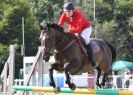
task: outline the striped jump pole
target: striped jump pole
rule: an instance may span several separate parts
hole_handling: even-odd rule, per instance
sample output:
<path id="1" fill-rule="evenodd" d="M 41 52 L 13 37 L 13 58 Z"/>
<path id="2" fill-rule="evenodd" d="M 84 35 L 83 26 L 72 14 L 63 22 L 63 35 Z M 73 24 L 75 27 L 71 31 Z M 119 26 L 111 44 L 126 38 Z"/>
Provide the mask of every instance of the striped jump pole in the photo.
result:
<path id="1" fill-rule="evenodd" d="M 75 90 L 74 91 L 69 89 L 70 88 L 61 88 L 61 92 L 59 93 L 66 93 L 70 94 L 68 93 L 73 94 L 86 94 L 101 95 L 133 95 L 133 91 L 131 90 L 121 90 L 107 89 L 95 89 L 97 90 L 91 89 L 80 89 L 78 88 Z M 51 87 L 43 87 L 31 86 L 33 87 L 29 86 L 13 86 L 13 89 L 16 91 L 29 91 L 38 92 L 53 93 L 54 91 L 55 90 Z"/>

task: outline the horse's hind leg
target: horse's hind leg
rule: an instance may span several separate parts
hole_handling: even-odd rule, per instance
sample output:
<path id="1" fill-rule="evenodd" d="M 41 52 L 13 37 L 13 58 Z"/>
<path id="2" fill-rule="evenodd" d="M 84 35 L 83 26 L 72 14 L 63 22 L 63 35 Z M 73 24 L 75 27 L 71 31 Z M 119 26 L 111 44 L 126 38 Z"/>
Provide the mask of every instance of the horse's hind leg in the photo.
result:
<path id="1" fill-rule="evenodd" d="M 98 67 L 96 68 L 98 72 L 97 77 L 96 85 L 101 88 L 101 84 L 99 83 L 99 79 L 101 75 L 101 69 Z"/>
<path id="2" fill-rule="evenodd" d="M 107 79 L 107 75 L 109 74 L 105 73 L 104 72 L 101 84 L 103 86 L 105 86 L 105 83 Z"/>

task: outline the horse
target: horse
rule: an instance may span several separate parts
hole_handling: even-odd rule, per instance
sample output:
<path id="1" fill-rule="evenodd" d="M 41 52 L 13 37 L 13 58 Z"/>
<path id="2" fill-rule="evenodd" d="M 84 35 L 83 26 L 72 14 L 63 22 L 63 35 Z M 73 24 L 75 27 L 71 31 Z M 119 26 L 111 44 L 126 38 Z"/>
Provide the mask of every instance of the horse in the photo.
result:
<path id="1" fill-rule="evenodd" d="M 50 86 L 53 86 L 59 93 L 60 89 L 58 86 L 56 86 L 53 76 L 53 70 L 55 70 L 61 73 L 63 72 L 65 73 L 66 81 L 65 81 L 68 85 L 71 90 L 75 90 L 76 89 L 76 85 L 73 83 L 71 81 L 70 75 L 74 75 L 83 73 L 87 72 L 90 73 L 94 72 L 95 68 L 98 71 L 96 85 L 101 88 L 102 87 L 104 86 L 107 79 L 108 74 L 111 72 L 112 68 L 112 64 L 113 62 L 116 58 L 116 52 L 113 46 L 106 41 L 102 39 L 95 38 L 91 38 L 91 39 L 90 43 L 93 48 L 93 56 L 98 65 L 96 68 L 93 67 L 91 63 L 88 59 L 88 57 L 84 51 L 84 47 L 81 47 L 85 45 L 83 44 L 81 45 L 82 41 L 80 41 L 81 43 L 79 43 L 79 39 L 78 41 L 76 36 L 64 32 L 64 29 L 57 24 L 53 23 L 48 23 L 44 25 L 41 25 L 40 23 L 40 28 L 41 32 L 40 36 L 41 42 L 41 46 L 44 47 L 44 51 L 43 58 L 46 62 L 48 62 L 51 55 L 53 55 L 55 59 L 55 61 L 54 63 L 50 65 L 49 72 L 50 82 Z M 102 74 L 102 79 L 101 83 L 99 83 L 99 79 Z"/>

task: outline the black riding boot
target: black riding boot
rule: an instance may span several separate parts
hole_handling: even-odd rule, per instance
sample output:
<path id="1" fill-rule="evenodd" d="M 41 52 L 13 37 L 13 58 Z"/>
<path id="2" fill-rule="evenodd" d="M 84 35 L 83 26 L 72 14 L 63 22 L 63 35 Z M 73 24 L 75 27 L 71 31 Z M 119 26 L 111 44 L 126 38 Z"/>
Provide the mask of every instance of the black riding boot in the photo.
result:
<path id="1" fill-rule="evenodd" d="M 89 61 L 91 62 L 93 67 L 96 68 L 97 66 L 97 65 L 94 59 L 93 58 L 93 52 L 92 48 L 90 44 L 88 44 L 87 47 L 87 52 Z"/>

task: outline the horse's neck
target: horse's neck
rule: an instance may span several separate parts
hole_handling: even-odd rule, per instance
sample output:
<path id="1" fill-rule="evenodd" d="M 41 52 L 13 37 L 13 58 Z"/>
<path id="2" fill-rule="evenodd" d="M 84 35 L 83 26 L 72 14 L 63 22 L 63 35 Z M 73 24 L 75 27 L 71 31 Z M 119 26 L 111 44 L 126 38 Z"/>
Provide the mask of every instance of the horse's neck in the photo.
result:
<path id="1" fill-rule="evenodd" d="M 66 34 L 67 33 L 62 33 L 57 37 L 57 41 L 58 41 L 56 49 L 60 51 L 61 49 L 66 48 L 69 43 L 71 43 L 71 41 L 75 38 L 74 35 Z"/>
<path id="2" fill-rule="evenodd" d="M 59 32 L 58 40 L 62 41 L 65 40 L 69 40 L 74 39 L 74 35 L 66 33 L 63 33 Z"/>
<path id="3" fill-rule="evenodd" d="M 67 34 L 66 32 L 67 39 L 73 40 L 71 39 L 76 39 L 76 36 L 72 34 Z"/>

